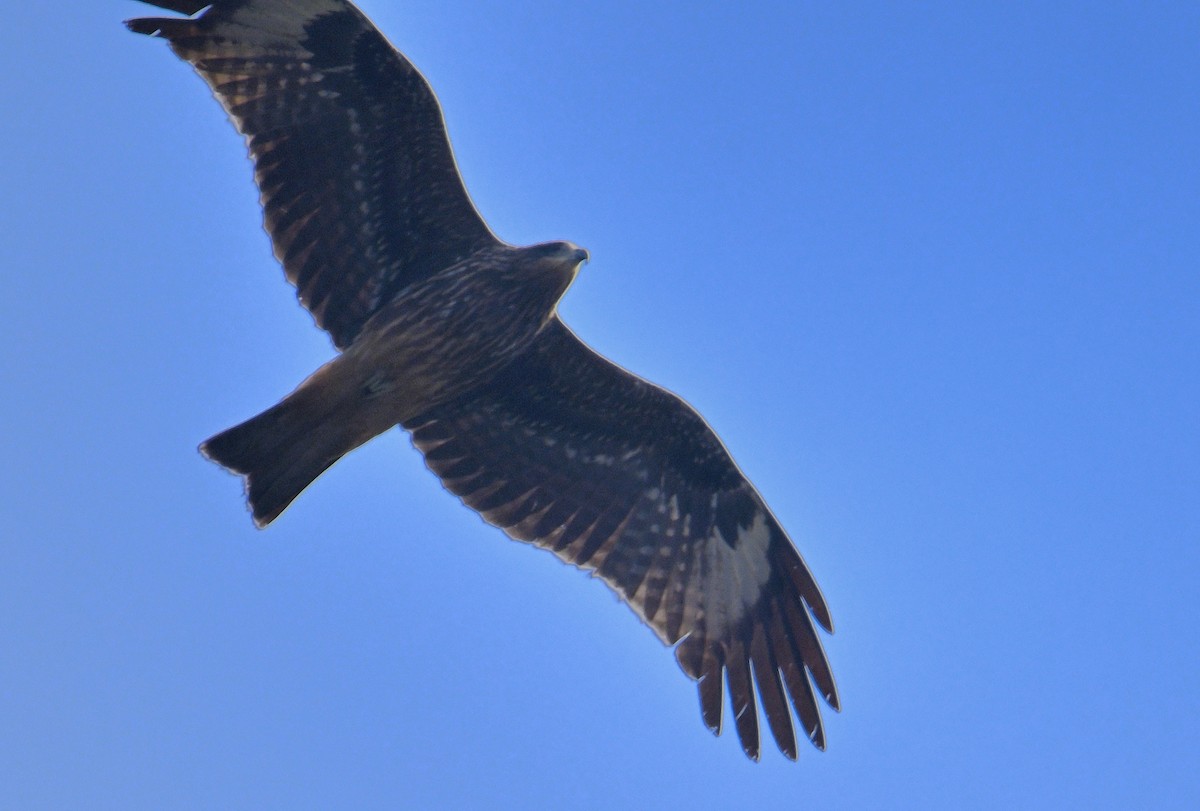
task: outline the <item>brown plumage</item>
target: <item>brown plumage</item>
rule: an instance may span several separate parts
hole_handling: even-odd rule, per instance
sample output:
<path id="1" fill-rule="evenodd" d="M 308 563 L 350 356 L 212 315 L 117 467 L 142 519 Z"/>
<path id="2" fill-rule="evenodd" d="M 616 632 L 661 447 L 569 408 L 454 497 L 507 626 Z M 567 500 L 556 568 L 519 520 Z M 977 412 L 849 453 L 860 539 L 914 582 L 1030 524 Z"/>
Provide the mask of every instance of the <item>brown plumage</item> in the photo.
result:
<path id="1" fill-rule="evenodd" d="M 517 249 L 496 239 L 473 207 L 457 172 L 437 101 L 426 82 L 351 3 L 340 0 L 152 0 L 151 5 L 196 17 L 131 19 L 130 30 L 167 39 L 176 53 L 196 68 L 247 140 L 274 249 L 301 301 L 341 352 L 274 407 L 204 442 L 202 453 L 245 478 L 248 500 L 257 525 L 268 525 L 320 474 L 350 450 L 400 423 L 448 490 L 515 539 L 535 544 L 602 578 L 675 652 L 682 669 L 698 683 L 704 722 L 718 733 L 722 723 L 722 680 L 727 684 L 739 739 L 749 757 L 760 754 L 756 692 L 780 751 L 796 758 L 795 723 L 821 749 L 825 741 L 816 694 L 837 709 L 837 691 L 813 622 L 832 631 L 828 608 L 807 567 L 765 504 L 704 420 L 679 398 L 617 367 L 579 341 L 556 316 L 556 306 L 588 254 L 567 241 Z"/>

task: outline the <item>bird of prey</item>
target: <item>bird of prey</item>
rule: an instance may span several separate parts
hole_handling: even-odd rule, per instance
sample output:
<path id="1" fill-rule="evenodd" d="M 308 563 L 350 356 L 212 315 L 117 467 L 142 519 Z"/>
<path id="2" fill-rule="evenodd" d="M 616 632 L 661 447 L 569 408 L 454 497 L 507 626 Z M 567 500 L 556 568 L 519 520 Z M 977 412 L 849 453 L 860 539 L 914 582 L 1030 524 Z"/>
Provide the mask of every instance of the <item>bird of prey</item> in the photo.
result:
<path id="1" fill-rule="evenodd" d="M 353 4 L 344 0 L 143 0 L 184 16 L 137 18 L 125 23 L 133 32 L 162 38 L 201 75 L 246 140 L 274 253 L 316 324 L 328 332 L 339 353 L 275 406 L 201 444 L 202 454 L 243 477 L 252 518 L 260 528 L 270 523 L 311 483 L 344 454 L 399 424 L 447 489 L 512 538 L 539 546 L 604 580 L 673 651 L 683 671 L 698 684 L 703 722 L 719 735 L 725 685 L 743 752 L 757 760 L 761 749 L 756 694 L 778 747 L 791 760 L 798 756 L 796 727 L 821 750 L 826 742 L 816 695 L 838 710 L 837 690 L 814 624 L 833 632 L 827 604 L 805 563 L 769 509 L 705 421 L 683 400 L 613 364 L 580 341 L 558 316 L 555 308 L 589 254 L 568 241 L 517 248 L 496 238 L 474 207 L 458 174 L 438 102 L 426 80 Z"/>

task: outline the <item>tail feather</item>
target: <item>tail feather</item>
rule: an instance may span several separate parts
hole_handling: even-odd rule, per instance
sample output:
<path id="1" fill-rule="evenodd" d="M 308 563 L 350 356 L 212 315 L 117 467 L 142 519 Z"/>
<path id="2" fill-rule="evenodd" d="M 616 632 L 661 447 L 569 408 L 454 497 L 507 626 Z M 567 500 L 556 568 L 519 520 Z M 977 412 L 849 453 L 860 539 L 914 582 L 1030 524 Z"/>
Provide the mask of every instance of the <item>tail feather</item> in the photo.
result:
<path id="1" fill-rule="evenodd" d="M 306 487 L 344 455 L 407 417 L 403 401 L 375 396 L 369 383 L 373 376 L 363 377 L 357 358 L 348 352 L 325 364 L 278 404 L 256 416 L 205 441 L 199 448 L 205 457 L 244 477 L 247 500 L 257 527 L 265 527 L 278 517 Z"/>
<path id="2" fill-rule="evenodd" d="M 281 514 L 304 489 L 350 449 L 329 421 L 312 419 L 303 407 L 289 398 L 255 417 L 210 438 L 200 446 L 201 454 L 245 478 L 247 500 L 256 525 L 263 528 Z"/>

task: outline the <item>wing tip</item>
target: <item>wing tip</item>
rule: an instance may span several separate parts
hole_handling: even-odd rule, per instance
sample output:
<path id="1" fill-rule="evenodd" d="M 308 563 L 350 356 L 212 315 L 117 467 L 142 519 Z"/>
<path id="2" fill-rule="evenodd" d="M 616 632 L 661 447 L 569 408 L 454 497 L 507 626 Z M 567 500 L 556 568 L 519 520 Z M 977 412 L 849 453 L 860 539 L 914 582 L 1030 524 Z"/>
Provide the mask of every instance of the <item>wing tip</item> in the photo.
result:
<path id="1" fill-rule="evenodd" d="M 812 615 L 819 625 L 829 634 L 834 634 L 834 624 L 829 610 L 819 589 L 816 594 L 817 599 L 813 600 L 806 595 L 804 599 Z"/>
<path id="2" fill-rule="evenodd" d="M 191 16 L 219 2 L 219 0 L 139 0 L 147 5 Z"/>
<path id="3" fill-rule="evenodd" d="M 833 690 L 823 694 L 823 697 L 828 706 L 836 712 L 840 713 L 842 708 L 841 706 L 840 695 L 835 683 Z"/>
<path id="4" fill-rule="evenodd" d="M 711 653 L 705 659 L 701 675 L 696 679 L 700 699 L 702 720 L 706 728 L 715 736 L 720 736 L 722 729 L 723 705 L 722 687 L 723 667 Z"/>
<path id="5" fill-rule="evenodd" d="M 124 24 L 131 32 L 143 35 L 171 40 L 181 39 L 195 33 L 197 24 L 195 20 L 159 17 L 145 17 L 125 20 Z"/>
<path id="6" fill-rule="evenodd" d="M 186 18 L 157 17 L 141 17 L 124 20 L 124 24 L 131 32 L 148 36 L 172 39 L 195 30 L 194 25 L 199 19 L 198 15 L 214 5 L 214 0 L 140 0 L 148 5 L 186 15 Z"/>
<path id="7" fill-rule="evenodd" d="M 148 36 L 158 36 L 161 29 L 160 22 L 160 18 L 131 18 L 123 21 L 124 26 L 131 32 Z"/>

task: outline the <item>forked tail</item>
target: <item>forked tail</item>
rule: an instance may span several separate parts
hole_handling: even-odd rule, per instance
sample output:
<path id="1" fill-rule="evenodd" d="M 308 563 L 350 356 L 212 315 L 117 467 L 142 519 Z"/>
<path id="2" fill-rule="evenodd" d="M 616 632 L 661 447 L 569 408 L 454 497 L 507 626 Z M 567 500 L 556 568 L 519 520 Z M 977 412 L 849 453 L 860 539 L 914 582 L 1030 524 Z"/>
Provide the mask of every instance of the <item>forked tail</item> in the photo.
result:
<path id="1" fill-rule="evenodd" d="M 344 422 L 324 407 L 319 393 L 303 386 L 278 404 L 251 419 L 212 437 L 200 445 L 200 451 L 207 458 L 244 477 L 247 500 L 257 527 L 265 527 L 281 514 L 302 491 L 343 455 L 359 444 L 347 437 Z"/>

